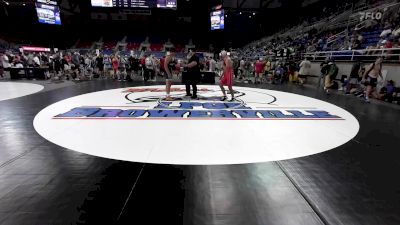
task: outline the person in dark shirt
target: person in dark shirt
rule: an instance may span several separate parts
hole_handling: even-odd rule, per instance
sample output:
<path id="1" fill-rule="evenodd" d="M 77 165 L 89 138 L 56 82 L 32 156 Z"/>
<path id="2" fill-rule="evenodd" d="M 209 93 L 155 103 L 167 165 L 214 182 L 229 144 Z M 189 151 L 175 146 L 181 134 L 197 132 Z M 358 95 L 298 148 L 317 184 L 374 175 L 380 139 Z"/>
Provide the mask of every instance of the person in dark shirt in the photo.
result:
<path id="1" fill-rule="evenodd" d="M 187 79 L 185 79 L 186 92 L 186 96 L 191 96 L 192 99 L 197 99 L 197 85 L 200 81 L 200 76 L 201 78 L 200 71 L 200 66 L 199 57 L 191 50 L 188 54 L 187 58 L 188 60 L 188 64 L 184 66 L 187 72 Z M 193 96 L 190 92 L 190 86 L 192 86 L 193 92 Z"/>
<path id="2" fill-rule="evenodd" d="M 96 59 L 96 64 L 98 72 L 101 77 L 104 77 L 104 59 L 102 54 L 100 54 Z"/>
<path id="3" fill-rule="evenodd" d="M 54 57 L 54 67 L 57 78 L 59 76 L 61 71 L 62 71 L 62 64 L 61 59 L 59 54 L 57 53 Z"/>
<path id="4" fill-rule="evenodd" d="M 393 80 L 389 80 L 387 83 L 387 85 L 381 88 L 379 95 L 378 95 L 380 100 L 391 102 L 393 101 L 394 97 L 394 93 L 396 93 L 396 88 Z"/>
<path id="5" fill-rule="evenodd" d="M 353 65 L 350 74 L 346 87 L 346 94 L 349 94 L 351 89 L 353 88 L 353 86 L 357 85 L 359 77 L 360 69 L 361 71 L 362 62 L 359 60 L 357 60 Z"/>
<path id="6" fill-rule="evenodd" d="M 318 87 L 320 87 L 321 81 L 328 73 L 329 72 L 329 68 L 330 66 L 328 64 L 329 60 L 328 58 L 320 64 L 320 73 L 321 71 L 318 83 Z"/>
<path id="7" fill-rule="evenodd" d="M 328 64 L 329 68 L 327 75 L 325 77 L 325 82 L 324 89 L 327 94 L 330 94 L 330 89 L 331 89 L 335 88 L 335 84 L 334 80 L 336 79 L 339 69 L 336 65 L 332 59 Z"/>
<path id="8" fill-rule="evenodd" d="M 356 50 L 361 49 L 361 41 L 357 39 L 357 40 L 354 41 L 352 45 L 352 50 Z"/>
<path id="9" fill-rule="evenodd" d="M 133 55 L 131 55 L 128 59 L 128 66 L 129 64 L 128 69 L 129 73 L 130 71 L 130 76 L 127 77 L 131 77 L 134 73 L 135 71 L 136 73 L 135 67 L 134 69 L 135 65 L 134 66 L 135 62 L 135 59 Z"/>

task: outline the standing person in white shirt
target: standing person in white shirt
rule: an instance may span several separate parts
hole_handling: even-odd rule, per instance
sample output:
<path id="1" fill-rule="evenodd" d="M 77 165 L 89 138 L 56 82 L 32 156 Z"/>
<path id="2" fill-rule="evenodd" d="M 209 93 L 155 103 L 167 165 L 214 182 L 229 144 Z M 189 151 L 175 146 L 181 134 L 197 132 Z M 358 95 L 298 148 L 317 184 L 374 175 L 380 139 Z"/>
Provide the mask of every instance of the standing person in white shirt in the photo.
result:
<path id="1" fill-rule="evenodd" d="M 152 56 L 154 71 L 154 77 L 153 81 L 157 81 L 157 77 L 160 73 L 160 61 L 154 56 Z"/>
<path id="2" fill-rule="evenodd" d="M 8 54 L 3 54 L 3 56 L 1 62 L 4 69 L 10 68 L 11 66 L 10 61 L 9 63 L 9 59 L 7 55 Z"/>
<path id="3" fill-rule="evenodd" d="M 215 72 L 216 68 L 216 64 L 217 62 L 212 58 L 214 57 L 210 57 L 209 64 L 209 72 Z"/>
<path id="4" fill-rule="evenodd" d="M 91 79 L 93 71 L 92 65 L 92 61 L 90 56 L 89 55 L 85 55 L 84 58 L 84 74 L 85 76 L 89 76 L 90 78 Z"/>
<path id="5" fill-rule="evenodd" d="M 215 74 L 217 63 L 213 58 L 214 57 L 210 57 L 209 64 L 209 72 L 212 72 L 214 74 L 213 76 L 215 77 Z"/>
<path id="6" fill-rule="evenodd" d="M 126 67 L 127 61 L 125 57 L 123 56 L 121 56 L 120 59 L 119 69 L 119 73 L 116 75 L 118 76 L 118 80 L 125 81 L 127 81 L 127 74 Z"/>
<path id="7" fill-rule="evenodd" d="M 172 76 L 173 71 L 176 67 L 175 58 L 176 50 L 175 48 L 171 48 L 169 53 L 167 55 L 164 62 L 164 66 L 166 73 L 166 96 L 165 100 L 170 101 L 175 99 L 170 96 L 170 94 L 172 83 Z"/>
<path id="8" fill-rule="evenodd" d="M 33 61 L 34 67 L 40 67 L 41 65 L 41 63 L 38 55 L 36 53 L 34 57 L 33 56 Z"/>
<path id="9" fill-rule="evenodd" d="M 144 71 L 145 73 L 144 78 L 145 76 L 145 81 L 149 80 L 149 78 L 152 82 L 154 78 L 154 66 L 153 59 L 151 55 L 149 55 L 149 56 L 145 58 L 145 69 Z"/>
<path id="10" fill-rule="evenodd" d="M 311 62 L 307 59 L 309 58 L 305 58 L 300 64 L 300 68 L 298 77 L 300 85 L 302 85 L 304 84 L 307 77 L 308 76 L 310 75 L 311 66 Z"/>
<path id="11" fill-rule="evenodd" d="M 33 61 L 34 55 L 31 53 L 29 53 L 27 57 L 27 63 L 28 67 L 33 67 L 33 63 L 34 65 Z"/>
<path id="12" fill-rule="evenodd" d="M 241 73 L 240 72 L 240 76 L 239 79 L 243 79 L 244 78 L 245 70 L 245 60 L 242 58 L 240 61 L 239 65 L 239 69 Z"/>
<path id="13" fill-rule="evenodd" d="M 0 79 L 4 79 L 4 69 L 5 69 L 3 61 L 4 61 L 5 54 L 0 53 Z"/>

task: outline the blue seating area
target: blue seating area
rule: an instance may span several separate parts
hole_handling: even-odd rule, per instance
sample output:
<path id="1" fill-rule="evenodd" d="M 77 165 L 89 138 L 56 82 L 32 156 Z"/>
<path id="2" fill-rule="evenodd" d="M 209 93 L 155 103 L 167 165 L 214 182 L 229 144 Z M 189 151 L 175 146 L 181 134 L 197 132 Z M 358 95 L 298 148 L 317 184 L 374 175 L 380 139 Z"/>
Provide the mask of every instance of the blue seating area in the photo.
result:
<path id="1" fill-rule="evenodd" d="M 89 53 L 89 49 L 80 49 L 79 52 L 79 54 L 84 55 Z"/>
<path id="2" fill-rule="evenodd" d="M 107 50 L 103 50 L 103 54 L 106 55 L 110 55 L 114 53 L 114 51 L 109 49 L 105 49 Z"/>
<path id="3" fill-rule="evenodd" d="M 361 48 L 367 48 L 369 46 L 376 46 L 380 39 L 380 37 L 379 37 L 382 31 L 383 30 L 375 30 L 377 31 L 363 32 L 362 33 L 363 38 L 364 36 L 364 40 L 361 46 L 363 47 Z"/>

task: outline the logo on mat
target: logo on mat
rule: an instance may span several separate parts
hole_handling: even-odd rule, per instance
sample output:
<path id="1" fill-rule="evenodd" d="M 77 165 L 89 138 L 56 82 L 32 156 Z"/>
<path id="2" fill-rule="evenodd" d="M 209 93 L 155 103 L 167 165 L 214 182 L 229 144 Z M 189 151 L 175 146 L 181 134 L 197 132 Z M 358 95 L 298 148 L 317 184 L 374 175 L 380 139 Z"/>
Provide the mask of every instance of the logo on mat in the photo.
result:
<path id="1" fill-rule="evenodd" d="M 136 119 L 140 120 L 153 119 L 197 119 L 201 120 L 212 119 L 219 120 L 223 119 L 230 120 L 344 120 L 344 119 L 328 111 L 316 108 L 308 107 L 288 107 L 277 105 L 277 98 L 264 92 L 254 91 L 234 91 L 235 99 L 229 102 L 225 101 L 220 101 L 221 97 L 221 91 L 217 89 L 201 88 L 198 91 L 198 99 L 194 100 L 186 96 L 185 88 L 171 88 L 171 95 L 175 101 L 165 101 L 165 88 L 129 88 L 121 92 L 121 98 L 125 98 L 125 104 L 121 105 L 104 105 L 82 106 L 71 108 L 69 111 L 61 112 L 53 117 L 53 119 Z"/>

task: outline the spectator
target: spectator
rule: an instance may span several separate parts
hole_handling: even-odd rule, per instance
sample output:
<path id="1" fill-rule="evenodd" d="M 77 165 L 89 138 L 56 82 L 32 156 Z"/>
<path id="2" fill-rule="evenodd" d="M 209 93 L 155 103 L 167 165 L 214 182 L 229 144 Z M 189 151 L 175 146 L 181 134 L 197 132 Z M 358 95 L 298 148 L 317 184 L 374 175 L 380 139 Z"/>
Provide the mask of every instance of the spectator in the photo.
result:
<path id="1" fill-rule="evenodd" d="M 75 52 L 73 55 L 71 60 L 72 60 L 73 73 L 74 73 L 73 75 L 75 79 L 75 80 L 79 80 L 80 68 L 80 56 L 78 52 Z"/>
<path id="2" fill-rule="evenodd" d="M 96 67 L 97 73 L 98 73 L 100 77 L 104 77 L 104 58 L 102 54 L 98 54 L 100 55 L 96 58 Z"/>
<path id="3" fill-rule="evenodd" d="M 394 82 L 393 80 L 389 80 L 386 86 L 381 88 L 380 92 L 378 96 L 380 100 L 391 102 L 393 101 L 395 93 L 396 93 L 396 87 L 394 86 Z"/>
<path id="4" fill-rule="evenodd" d="M 2 53 L 0 53 L 0 79 L 4 79 L 4 66 L 3 62 L 4 58 L 4 54 Z"/>
<path id="5" fill-rule="evenodd" d="M 92 65 L 93 65 L 91 58 L 91 56 L 90 58 L 87 54 L 84 58 L 84 62 L 85 70 L 86 71 L 90 73 L 94 72 L 93 71 Z"/>
<path id="6" fill-rule="evenodd" d="M 33 67 L 34 63 L 33 61 L 34 55 L 31 53 L 29 53 L 27 57 L 27 61 L 28 67 Z"/>
<path id="7" fill-rule="evenodd" d="M 299 68 L 300 66 L 299 74 L 298 78 L 300 85 L 303 85 L 305 82 L 307 78 L 310 74 L 311 66 L 311 62 L 307 59 L 309 58 L 306 58 L 300 63 Z"/>
<path id="8" fill-rule="evenodd" d="M 388 37 L 386 36 L 392 33 L 392 28 L 391 30 L 390 24 L 386 24 L 384 30 L 381 32 L 380 37 Z"/>
<path id="9" fill-rule="evenodd" d="M 279 80 L 279 83 L 282 84 L 284 79 L 284 72 L 285 72 L 283 67 L 281 63 L 279 63 L 276 68 L 274 72 L 274 79 L 272 83 L 275 84 L 275 80 Z"/>
<path id="10" fill-rule="evenodd" d="M 246 80 L 250 80 L 249 78 L 251 74 L 251 70 L 252 64 L 248 59 L 245 60 L 244 73 L 244 77 Z"/>
<path id="11" fill-rule="evenodd" d="M 155 79 L 154 78 L 154 65 L 153 60 L 151 55 L 150 55 L 145 58 L 144 79 L 146 81 Z"/>
<path id="12" fill-rule="evenodd" d="M 37 54 L 35 54 L 33 58 L 33 67 L 40 67 L 41 65 L 40 58 L 39 60 L 39 55 Z"/>
<path id="13" fill-rule="evenodd" d="M 240 61 L 239 65 L 239 69 L 240 73 L 239 79 L 243 79 L 245 76 L 245 70 L 246 72 L 245 65 L 246 63 L 243 57 Z"/>
<path id="14" fill-rule="evenodd" d="M 263 58 L 260 58 L 256 61 L 255 66 L 255 78 L 254 82 L 255 84 L 260 83 L 262 83 L 263 76 L 264 72 L 265 62 L 264 63 Z"/>
<path id="15" fill-rule="evenodd" d="M 140 62 L 139 67 L 141 68 L 138 70 L 142 72 L 140 72 L 143 77 L 143 80 L 145 80 L 145 76 L 144 72 L 145 74 L 145 69 L 146 59 L 147 55 L 142 55 L 144 56 L 140 57 Z"/>
<path id="16" fill-rule="evenodd" d="M 154 77 L 153 81 L 156 81 L 157 79 L 158 74 L 159 76 L 160 70 L 160 62 L 153 54 L 152 58 L 153 64 Z"/>
<path id="17" fill-rule="evenodd" d="M 266 79 L 268 80 L 269 79 L 269 75 L 271 70 L 271 62 L 268 58 L 265 64 L 264 71 L 265 75 L 264 73 Z"/>
<path id="18" fill-rule="evenodd" d="M 114 73 L 113 74 L 113 79 L 116 79 L 118 76 L 118 81 L 122 81 L 119 76 L 119 72 L 120 60 L 118 56 L 116 55 L 115 54 L 113 58 L 112 56 L 111 64 L 112 62 L 112 68 Z"/>
<path id="19" fill-rule="evenodd" d="M 376 61 L 369 66 L 366 70 L 363 77 L 364 83 L 367 88 L 366 89 L 365 96 L 365 100 L 368 104 L 370 102 L 369 99 L 372 94 L 376 99 L 377 97 L 377 93 L 376 95 L 375 91 L 377 84 L 378 76 L 382 78 L 382 66 L 383 58 L 379 56 Z"/>
<path id="20" fill-rule="evenodd" d="M 127 60 L 123 56 L 121 57 L 117 57 L 120 59 L 118 69 L 119 70 L 117 74 L 118 80 L 121 81 L 126 81 L 127 79 L 127 73 L 126 68 Z"/>
<path id="21" fill-rule="evenodd" d="M 59 79 L 59 77 L 61 74 L 60 75 L 62 68 L 61 59 L 59 54 L 57 54 L 59 53 L 55 54 L 53 61 L 54 61 L 54 68 L 56 75 L 57 79 Z"/>
<path id="22" fill-rule="evenodd" d="M 335 63 L 332 61 L 328 63 L 329 67 L 327 75 L 325 77 L 325 82 L 324 89 L 328 95 L 330 93 L 330 89 L 331 89 L 335 86 L 334 78 L 335 80 L 338 73 L 338 69 L 339 70 Z"/>
<path id="23" fill-rule="evenodd" d="M 351 89 L 355 87 L 354 86 L 358 84 L 359 80 L 359 76 L 361 69 L 361 65 L 363 63 L 359 60 L 357 60 L 353 65 L 351 70 L 349 78 L 347 81 L 346 86 L 345 84 L 346 90 L 346 94 L 350 94 Z"/>
<path id="24" fill-rule="evenodd" d="M 3 68 L 6 69 L 11 67 L 10 60 L 7 54 L 6 52 L 6 54 L 2 54 L 1 63 Z"/>
<path id="25" fill-rule="evenodd" d="M 307 52 L 312 52 L 316 51 L 316 46 L 313 44 L 309 45 L 307 48 Z"/>
<path id="26" fill-rule="evenodd" d="M 19 68 L 24 68 L 23 64 L 19 61 L 15 61 L 13 64 L 12 68 L 18 68 L 21 69 Z"/>
<path id="27" fill-rule="evenodd" d="M 352 44 L 351 49 L 353 50 L 357 50 L 361 49 L 361 41 L 357 39 L 355 39 Z"/>

